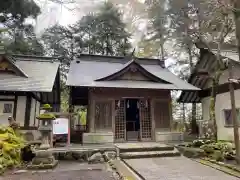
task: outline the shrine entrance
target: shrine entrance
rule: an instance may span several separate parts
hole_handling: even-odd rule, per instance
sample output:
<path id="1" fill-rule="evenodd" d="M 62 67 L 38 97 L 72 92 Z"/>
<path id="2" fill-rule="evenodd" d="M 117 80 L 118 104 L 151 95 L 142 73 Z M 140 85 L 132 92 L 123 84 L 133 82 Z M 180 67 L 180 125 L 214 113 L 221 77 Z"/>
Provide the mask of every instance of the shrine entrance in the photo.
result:
<path id="1" fill-rule="evenodd" d="M 126 99 L 116 100 L 115 103 L 115 141 L 117 142 L 132 141 L 148 141 L 152 139 L 152 129 L 150 111 L 150 105 L 149 100 L 144 99 L 128 98 L 124 98 Z"/>
<path id="2" fill-rule="evenodd" d="M 140 138 L 140 112 L 139 99 L 126 99 L 125 102 L 126 120 L 126 140 L 129 141 L 138 141 Z"/>

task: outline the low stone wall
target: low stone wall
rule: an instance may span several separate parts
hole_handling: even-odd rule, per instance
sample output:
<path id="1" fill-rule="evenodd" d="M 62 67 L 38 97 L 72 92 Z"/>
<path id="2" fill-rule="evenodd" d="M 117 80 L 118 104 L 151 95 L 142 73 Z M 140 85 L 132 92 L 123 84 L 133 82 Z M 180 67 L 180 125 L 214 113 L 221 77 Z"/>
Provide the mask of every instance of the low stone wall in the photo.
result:
<path id="1" fill-rule="evenodd" d="M 179 132 L 156 132 L 155 135 L 156 142 L 179 142 L 183 141 L 183 133 Z"/>
<path id="2" fill-rule="evenodd" d="M 114 141 L 114 136 L 112 132 L 98 132 L 94 133 L 84 133 L 83 136 L 83 144 L 98 144 L 109 143 L 113 143 Z"/>

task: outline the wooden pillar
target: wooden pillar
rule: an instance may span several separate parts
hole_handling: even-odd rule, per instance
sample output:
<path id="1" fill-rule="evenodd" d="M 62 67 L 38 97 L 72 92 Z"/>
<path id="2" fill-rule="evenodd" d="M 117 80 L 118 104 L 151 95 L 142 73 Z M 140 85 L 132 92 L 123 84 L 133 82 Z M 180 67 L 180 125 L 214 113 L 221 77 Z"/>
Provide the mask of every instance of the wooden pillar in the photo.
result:
<path id="1" fill-rule="evenodd" d="M 168 102 L 169 102 L 169 122 L 170 120 L 169 126 L 170 124 L 169 130 L 172 131 L 173 125 L 173 120 L 172 107 L 172 103 L 171 94 Z"/>
<path id="2" fill-rule="evenodd" d="M 112 103 L 111 111 L 112 109 L 112 129 L 114 140 L 115 142 L 115 114 L 116 116 L 115 107 L 115 101 L 113 98 L 111 105 Z"/>
<path id="3" fill-rule="evenodd" d="M 154 140 L 156 140 L 155 130 L 156 128 L 155 123 L 154 110 L 154 106 L 155 102 L 154 104 L 154 99 L 150 99 L 150 114 L 151 120 L 152 130 L 151 134 L 152 132 L 152 140 L 156 141 Z"/>
<path id="4" fill-rule="evenodd" d="M 93 99 L 91 89 L 89 89 L 88 98 L 88 118 L 89 132 L 95 132 L 95 100 Z"/>
<path id="5" fill-rule="evenodd" d="M 69 109 L 68 110 L 70 114 L 74 112 L 74 106 L 71 104 L 73 104 L 72 101 L 72 87 L 70 87 L 70 90 L 69 95 L 70 93 L 69 98 Z M 72 123 L 73 125 L 72 120 L 73 119 L 71 115 L 69 119 L 70 123 L 70 128 L 72 128 Z"/>

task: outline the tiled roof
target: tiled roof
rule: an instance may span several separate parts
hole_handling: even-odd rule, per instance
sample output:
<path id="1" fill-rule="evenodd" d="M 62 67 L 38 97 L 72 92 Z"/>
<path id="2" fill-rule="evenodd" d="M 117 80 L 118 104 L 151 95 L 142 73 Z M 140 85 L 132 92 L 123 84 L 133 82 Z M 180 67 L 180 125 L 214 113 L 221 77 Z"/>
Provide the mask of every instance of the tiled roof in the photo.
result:
<path id="1" fill-rule="evenodd" d="M 26 76 L 20 76 L 13 74 L 7 74 L 1 73 L 0 76 L 0 91 L 22 91 L 43 92 L 51 92 L 53 87 L 60 62 L 50 57 L 27 56 L 17 55 L 12 55 L 14 56 L 10 56 L 14 62 L 15 64 Z"/>
<path id="2" fill-rule="evenodd" d="M 188 83 L 182 80 L 176 76 L 167 69 L 162 64 L 159 60 L 155 59 L 136 59 L 137 64 L 138 63 L 146 70 L 150 73 L 159 78 L 170 83 L 170 84 L 161 83 L 146 81 L 130 81 L 126 80 L 104 81 L 95 81 L 97 80 L 113 74 L 118 71 L 124 68 L 129 61 L 127 61 L 124 59 L 118 59 L 114 56 L 112 62 L 110 57 L 105 57 L 89 55 L 89 56 L 85 55 L 74 61 L 70 64 L 70 69 L 68 74 L 67 83 L 68 86 L 72 86 L 95 87 L 108 87 L 131 88 L 135 88 L 158 89 L 164 89 L 187 90 L 199 90 L 199 89 Z"/>

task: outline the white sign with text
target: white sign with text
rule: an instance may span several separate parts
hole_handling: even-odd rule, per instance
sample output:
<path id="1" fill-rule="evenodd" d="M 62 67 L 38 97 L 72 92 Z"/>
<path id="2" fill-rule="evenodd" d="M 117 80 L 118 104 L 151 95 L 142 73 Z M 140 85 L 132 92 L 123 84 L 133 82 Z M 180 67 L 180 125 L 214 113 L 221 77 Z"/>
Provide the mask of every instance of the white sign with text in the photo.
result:
<path id="1" fill-rule="evenodd" d="M 69 122 L 67 121 L 70 121 L 66 118 L 58 118 L 54 120 L 53 123 L 53 134 L 68 134 L 69 129 L 68 125 L 69 127 Z"/>

